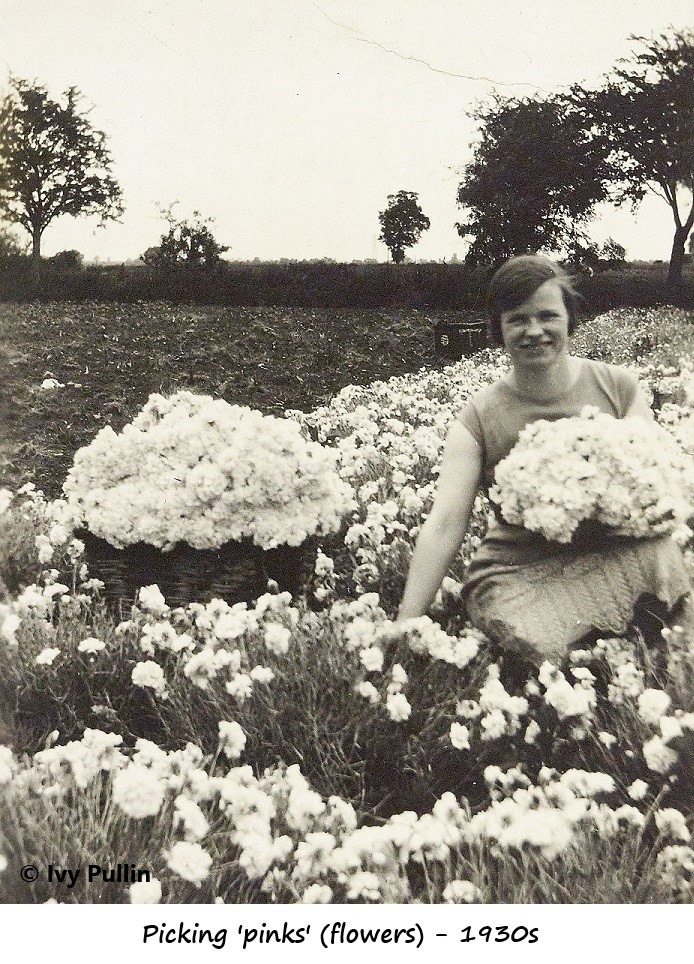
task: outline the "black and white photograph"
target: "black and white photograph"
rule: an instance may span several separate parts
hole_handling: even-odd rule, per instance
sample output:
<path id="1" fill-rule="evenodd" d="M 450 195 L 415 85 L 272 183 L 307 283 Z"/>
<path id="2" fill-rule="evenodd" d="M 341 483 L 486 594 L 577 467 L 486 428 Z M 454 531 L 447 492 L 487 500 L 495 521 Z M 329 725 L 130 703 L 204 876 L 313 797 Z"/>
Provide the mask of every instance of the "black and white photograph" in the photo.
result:
<path id="1" fill-rule="evenodd" d="M 691 905 L 694 900 L 694 44 L 691 3 L 680 0 L 486 0 L 0 0 L 0 902 L 9 905 L 155 905 L 136 941 L 161 952 L 169 943 L 223 946 L 219 924 L 165 905 L 262 905 L 242 939 L 233 918 L 233 948 L 274 954 L 289 943 L 383 955 L 412 950 L 533 955 L 543 936 L 531 909 L 485 905 L 661 905 Z M 370 905 L 413 905 L 381 920 L 376 936 L 348 937 Z M 436 935 L 416 922 L 425 905 L 440 905 Z"/>

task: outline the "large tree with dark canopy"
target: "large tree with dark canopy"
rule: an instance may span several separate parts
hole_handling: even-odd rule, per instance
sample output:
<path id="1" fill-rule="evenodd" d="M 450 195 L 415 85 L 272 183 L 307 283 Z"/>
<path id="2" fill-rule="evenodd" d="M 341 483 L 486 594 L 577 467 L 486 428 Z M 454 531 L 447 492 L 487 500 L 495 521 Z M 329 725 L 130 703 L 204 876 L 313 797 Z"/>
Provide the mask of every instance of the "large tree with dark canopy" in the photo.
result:
<path id="1" fill-rule="evenodd" d="M 572 90 L 575 107 L 585 128 L 598 131 L 609 141 L 612 161 L 616 172 L 617 203 L 628 201 L 636 208 L 649 191 L 663 198 L 671 209 L 674 226 L 668 281 L 674 289 L 680 284 L 687 239 L 694 225 L 694 202 L 691 194 L 694 184 L 694 31 L 682 30 L 649 39 L 638 37 L 629 38 L 637 45 L 630 59 L 620 60 L 600 91 L 592 91 L 576 86 Z"/>
<path id="2" fill-rule="evenodd" d="M 497 96 L 475 112 L 480 134 L 473 159 L 464 170 L 457 194 L 457 202 L 464 210 L 464 216 L 456 226 L 460 235 L 471 240 L 466 261 L 481 264 L 494 264 L 513 255 L 539 250 L 562 251 L 575 256 L 587 241 L 585 227 L 593 216 L 596 204 L 609 198 L 609 185 L 615 174 L 607 160 L 608 148 L 604 135 L 584 128 L 583 119 L 570 100 L 560 97 L 515 99 Z"/>
<path id="3" fill-rule="evenodd" d="M 77 108 L 82 95 L 74 86 L 65 92 L 63 102 L 52 99 L 44 86 L 14 77 L 9 81 L 9 89 L 0 106 L 0 215 L 8 221 L 22 226 L 31 236 L 33 261 L 37 267 L 40 261 L 42 235 L 49 224 L 62 215 L 99 215 L 102 221 L 118 218 L 123 212 L 121 190 L 111 173 L 112 159 L 106 147 L 106 134 L 92 127 L 86 114 Z"/>

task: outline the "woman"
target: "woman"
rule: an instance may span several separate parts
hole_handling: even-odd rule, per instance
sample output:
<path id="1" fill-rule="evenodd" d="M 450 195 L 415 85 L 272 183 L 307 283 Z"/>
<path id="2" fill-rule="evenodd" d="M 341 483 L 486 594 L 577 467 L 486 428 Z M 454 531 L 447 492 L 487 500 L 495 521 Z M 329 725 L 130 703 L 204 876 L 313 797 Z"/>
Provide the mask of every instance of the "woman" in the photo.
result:
<path id="1" fill-rule="evenodd" d="M 542 256 L 530 255 L 509 259 L 493 277 L 487 297 L 492 341 L 504 347 L 512 364 L 510 372 L 469 399 L 453 423 L 447 438 L 434 506 L 419 534 L 399 614 L 400 620 L 425 614 L 463 541 L 477 491 L 492 484 L 496 464 L 509 453 L 524 425 L 537 419 L 555 419 L 576 415 L 588 404 L 619 418 L 654 418 L 635 375 L 620 367 L 569 356 L 569 338 L 576 326 L 576 295 L 569 277 L 560 267 Z M 465 606 L 473 624 L 502 645 L 539 665 L 547 658 L 559 664 L 571 646 L 593 631 L 623 635 L 633 618 L 637 602 L 656 598 L 667 613 L 691 591 L 680 550 L 670 538 L 635 539 L 616 535 L 579 548 L 552 542 L 523 528 L 505 523 L 498 512 L 469 568 L 464 589 Z"/>

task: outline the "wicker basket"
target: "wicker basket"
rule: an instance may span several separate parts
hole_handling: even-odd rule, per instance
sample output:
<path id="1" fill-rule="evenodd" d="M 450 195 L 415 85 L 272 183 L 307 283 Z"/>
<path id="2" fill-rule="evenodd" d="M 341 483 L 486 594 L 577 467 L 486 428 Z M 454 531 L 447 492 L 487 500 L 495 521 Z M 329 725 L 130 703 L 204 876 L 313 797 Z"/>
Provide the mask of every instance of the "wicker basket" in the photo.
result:
<path id="1" fill-rule="evenodd" d="M 231 605 L 243 601 L 250 602 L 267 591 L 268 580 L 273 579 L 280 588 L 297 595 L 311 576 L 318 548 L 310 540 L 297 547 L 283 546 L 265 551 L 249 540 L 227 543 L 216 549 L 202 550 L 180 543 L 166 552 L 142 542 L 120 549 L 82 528 L 74 533 L 83 542 L 90 575 L 104 581 L 104 596 L 121 608 L 130 606 L 143 586 L 157 584 L 168 604 L 174 607 L 221 598 Z"/>

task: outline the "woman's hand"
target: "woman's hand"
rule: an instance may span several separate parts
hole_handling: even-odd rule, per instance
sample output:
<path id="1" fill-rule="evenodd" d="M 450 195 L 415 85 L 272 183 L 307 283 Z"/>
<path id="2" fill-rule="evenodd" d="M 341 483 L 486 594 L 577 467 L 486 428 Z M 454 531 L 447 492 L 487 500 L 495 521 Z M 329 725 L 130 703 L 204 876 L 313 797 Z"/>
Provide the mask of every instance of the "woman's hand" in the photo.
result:
<path id="1" fill-rule="evenodd" d="M 398 615 L 398 622 L 425 614 L 464 539 L 473 505 L 481 483 L 482 469 L 482 453 L 478 442 L 460 422 L 454 420 L 447 437 L 437 489 L 432 509 L 419 533 Z"/>

